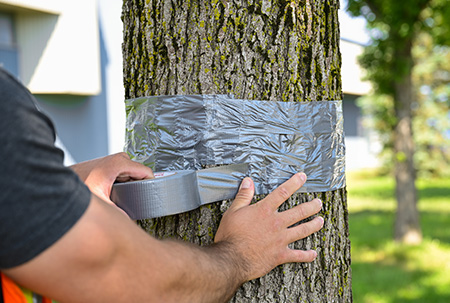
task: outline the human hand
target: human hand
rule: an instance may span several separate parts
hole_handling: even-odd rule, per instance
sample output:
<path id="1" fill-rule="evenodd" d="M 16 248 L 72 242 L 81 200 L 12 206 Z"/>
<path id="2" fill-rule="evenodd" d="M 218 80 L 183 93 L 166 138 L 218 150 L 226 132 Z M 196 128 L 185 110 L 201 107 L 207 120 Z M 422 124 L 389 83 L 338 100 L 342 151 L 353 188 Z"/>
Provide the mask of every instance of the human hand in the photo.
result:
<path id="1" fill-rule="evenodd" d="M 106 201 L 115 205 L 110 199 L 111 188 L 115 181 L 122 182 L 154 178 L 152 170 L 148 167 L 136 162 L 132 161 L 126 153 L 122 152 L 119 153 L 100 158 L 79 163 L 71 166 L 71 167 L 94 194 Z"/>
<path id="2" fill-rule="evenodd" d="M 242 182 L 238 193 L 234 201 L 223 217 L 215 237 L 215 243 L 228 242 L 232 249 L 242 261 L 245 280 L 251 280 L 266 274 L 272 269 L 278 265 L 290 262 L 312 262 L 318 254 L 313 250 L 308 251 L 289 249 L 288 244 L 306 237 L 322 228 L 324 222 L 322 217 L 317 217 L 306 223 L 291 227 L 294 224 L 319 212 L 322 207 L 322 202 L 318 199 L 296 206 L 291 209 L 278 213 L 278 207 L 306 182 L 306 174 L 300 173 L 295 175 L 284 183 L 262 200 L 250 206 L 254 193 L 254 184 L 250 178 L 245 178 Z"/>

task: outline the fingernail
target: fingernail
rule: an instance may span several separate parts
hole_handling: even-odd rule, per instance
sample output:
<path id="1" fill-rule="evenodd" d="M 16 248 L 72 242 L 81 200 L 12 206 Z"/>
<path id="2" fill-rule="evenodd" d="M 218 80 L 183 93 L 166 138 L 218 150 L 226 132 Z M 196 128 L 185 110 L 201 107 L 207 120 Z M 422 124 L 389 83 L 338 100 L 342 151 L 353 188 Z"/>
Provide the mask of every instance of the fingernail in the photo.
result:
<path id="1" fill-rule="evenodd" d="M 246 189 L 250 188 L 251 184 L 251 182 L 249 178 L 247 177 L 245 178 L 244 178 L 241 184 L 240 189 Z"/>
<path id="2" fill-rule="evenodd" d="M 321 223 L 322 228 L 324 224 L 324 218 L 319 216 L 320 217 L 318 217 Z"/>
<path id="3" fill-rule="evenodd" d="M 319 203 L 321 208 L 322 208 L 323 204 L 323 203 L 321 199 L 317 199 Z"/>
<path id="4" fill-rule="evenodd" d="M 306 182 L 306 179 L 307 177 L 305 173 L 301 172 L 300 174 L 299 172 L 299 175 L 302 181 L 305 182 Z"/>

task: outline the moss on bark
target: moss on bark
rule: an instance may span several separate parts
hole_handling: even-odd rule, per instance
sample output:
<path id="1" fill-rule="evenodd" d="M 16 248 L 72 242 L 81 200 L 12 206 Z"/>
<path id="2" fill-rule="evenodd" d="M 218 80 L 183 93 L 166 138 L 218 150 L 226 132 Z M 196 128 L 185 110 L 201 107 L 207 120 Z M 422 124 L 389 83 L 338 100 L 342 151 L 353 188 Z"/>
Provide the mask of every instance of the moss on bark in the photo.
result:
<path id="1" fill-rule="evenodd" d="M 232 94 L 237 98 L 267 100 L 300 101 L 335 100 L 342 99 L 341 58 L 339 49 L 338 0 L 271 1 L 231 0 L 194 1 L 158 0 L 124 0 L 123 12 L 124 32 L 123 54 L 124 60 L 124 79 L 126 99 L 148 95 L 195 94 Z M 280 266 L 262 278 L 251 281 L 242 286 L 230 302 L 352 302 L 349 235 L 346 190 L 342 189 L 332 192 L 295 195 L 282 206 L 286 209 L 315 197 L 320 197 L 324 203 L 321 214 L 325 220 L 323 230 L 291 245 L 297 249 L 314 248 L 318 250 L 318 258 L 311 264 L 288 264 Z M 202 245 L 211 244 L 222 214 L 229 207 L 230 201 L 224 201 L 205 206 L 197 210 L 183 214 L 138 222 L 149 233 L 161 238 L 174 237 Z"/>

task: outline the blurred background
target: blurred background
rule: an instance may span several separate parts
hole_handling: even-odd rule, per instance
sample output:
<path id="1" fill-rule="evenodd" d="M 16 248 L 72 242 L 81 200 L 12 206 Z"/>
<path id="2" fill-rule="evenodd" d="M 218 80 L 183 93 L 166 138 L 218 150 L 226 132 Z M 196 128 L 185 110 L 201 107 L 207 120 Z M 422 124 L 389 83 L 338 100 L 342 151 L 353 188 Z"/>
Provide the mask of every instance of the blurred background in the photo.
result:
<path id="1" fill-rule="evenodd" d="M 449 32 L 450 4 L 447 0 L 406 0 L 401 2 L 376 0 L 341 0 L 340 18 L 343 91 L 344 129 L 346 134 L 348 201 L 352 255 L 354 302 L 450 302 L 450 177 L 450 36 Z M 121 0 L 0 0 L 0 64 L 19 78 L 30 90 L 38 101 L 40 108 L 52 118 L 57 129 L 59 145 L 65 150 L 67 165 L 121 151 L 124 144 L 125 117 L 124 94 L 122 79 L 122 44 Z M 399 124 L 399 90 L 393 83 L 407 83 L 401 79 L 411 79 L 408 93 L 414 155 L 396 148 L 396 128 Z M 408 162 L 408 157 L 412 158 L 412 173 L 409 182 L 417 194 L 407 201 L 418 222 L 402 221 L 397 212 L 399 200 L 398 165 Z M 398 236 L 397 229 L 409 224 L 414 236 Z M 405 52 L 405 45 L 410 45 L 410 52 Z"/>

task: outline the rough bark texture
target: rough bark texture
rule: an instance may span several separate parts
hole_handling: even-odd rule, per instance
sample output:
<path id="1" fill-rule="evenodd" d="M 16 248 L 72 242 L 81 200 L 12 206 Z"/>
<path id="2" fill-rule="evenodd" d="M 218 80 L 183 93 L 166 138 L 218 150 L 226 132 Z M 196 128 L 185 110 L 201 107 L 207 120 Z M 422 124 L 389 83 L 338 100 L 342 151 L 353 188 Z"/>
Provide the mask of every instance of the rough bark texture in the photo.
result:
<path id="1" fill-rule="evenodd" d="M 421 242 L 422 236 L 419 217 L 419 213 L 417 207 L 417 192 L 415 183 L 416 177 L 416 173 L 414 165 L 414 144 L 412 128 L 412 107 L 414 103 L 414 97 L 412 84 L 411 73 L 409 73 L 399 81 L 395 83 L 395 107 L 397 122 L 394 132 L 394 151 L 396 156 L 395 167 L 396 190 L 397 206 L 396 217 L 394 229 L 394 240 L 410 244 L 417 244 Z M 412 45 L 412 41 L 407 41 L 402 49 L 399 49 L 399 53 L 397 57 L 408 59 L 412 67 L 412 55 L 411 51 Z"/>
<path id="2" fill-rule="evenodd" d="M 341 78 L 341 58 L 339 50 L 338 0 L 274 1 L 244 1 L 232 0 L 192 1 L 124 0 L 123 14 L 124 28 L 124 79 L 127 98 L 149 95 L 232 93 L 236 98 L 267 100 L 301 101 L 334 100 L 342 99 Z M 324 204 L 321 214 L 326 222 L 320 232 L 292 245 L 298 249 L 313 248 L 318 250 L 318 258 L 312 264 L 288 264 L 278 267 L 264 277 L 247 283 L 240 288 L 231 302 L 352 302 L 350 252 L 346 190 L 342 189 L 332 192 L 295 195 L 282 206 L 286 209 L 315 197 L 321 198 Z M 222 215 L 231 202 L 224 201 L 205 206 L 200 209 L 184 214 L 139 222 L 142 227 L 157 237 L 173 237 L 203 245 L 211 244 Z"/>

